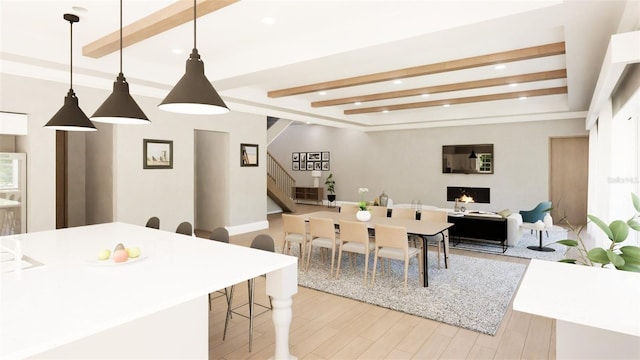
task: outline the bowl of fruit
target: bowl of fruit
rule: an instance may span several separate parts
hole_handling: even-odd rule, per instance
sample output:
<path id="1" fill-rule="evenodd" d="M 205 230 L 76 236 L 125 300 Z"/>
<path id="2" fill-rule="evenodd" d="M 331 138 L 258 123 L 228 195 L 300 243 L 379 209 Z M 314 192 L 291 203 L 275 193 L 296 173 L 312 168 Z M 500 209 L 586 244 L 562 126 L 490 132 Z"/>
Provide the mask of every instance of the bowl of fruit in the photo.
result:
<path id="1" fill-rule="evenodd" d="M 139 247 L 136 246 L 126 247 L 122 243 L 118 243 L 112 252 L 110 249 L 102 249 L 98 252 L 97 256 L 97 260 L 92 261 L 92 263 L 102 265 L 106 265 L 123 264 L 135 262 L 146 258 L 146 255 L 143 255 Z"/>

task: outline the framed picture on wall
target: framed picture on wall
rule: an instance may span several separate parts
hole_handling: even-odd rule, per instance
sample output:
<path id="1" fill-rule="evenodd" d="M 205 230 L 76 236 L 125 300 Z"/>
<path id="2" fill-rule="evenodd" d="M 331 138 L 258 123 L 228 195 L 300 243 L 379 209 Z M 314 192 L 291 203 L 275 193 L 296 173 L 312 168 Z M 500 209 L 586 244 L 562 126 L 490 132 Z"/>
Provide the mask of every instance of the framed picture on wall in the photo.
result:
<path id="1" fill-rule="evenodd" d="M 173 169 L 173 141 L 169 140 L 143 139 L 143 169 Z"/>
<path id="2" fill-rule="evenodd" d="M 299 166 L 299 170 L 304 171 L 306 170 L 306 162 L 302 161 L 301 161 Z"/>
<path id="3" fill-rule="evenodd" d="M 258 144 L 240 144 L 241 160 L 241 167 L 248 167 L 252 166 L 255 167 L 259 166 L 258 159 Z"/>
<path id="4" fill-rule="evenodd" d="M 322 170 L 325 171 L 329 171 L 330 169 L 330 163 L 327 161 L 323 161 L 322 164 Z"/>
<path id="5" fill-rule="evenodd" d="M 322 152 L 322 161 L 324 161 L 325 162 L 330 160 L 330 152 Z"/>
<path id="6" fill-rule="evenodd" d="M 310 152 L 308 153 L 307 154 L 307 161 L 320 161 L 321 159 L 321 153 L 319 152 Z"/>
<path id="7" fill-rule="evenodd" d="M 293 153 L 292 154 L 292 161 L 297 162 L 301 159 L 298 158 L 300 157 L 299 154 L 300 153 L 295 152 Z"/>
<path id="8" fill-rule="evenodd" d="M 314 169 L 314 162 L 307 162 L 306 170 L 311 171 Z"/>
<path id="9" fill-rule="evenodd" d="M 299 162 L 295 161 L 297 162 L 293 162 L 292 165 L 292 170 L 296 171 L 300 170 L 299 166 Z"/>

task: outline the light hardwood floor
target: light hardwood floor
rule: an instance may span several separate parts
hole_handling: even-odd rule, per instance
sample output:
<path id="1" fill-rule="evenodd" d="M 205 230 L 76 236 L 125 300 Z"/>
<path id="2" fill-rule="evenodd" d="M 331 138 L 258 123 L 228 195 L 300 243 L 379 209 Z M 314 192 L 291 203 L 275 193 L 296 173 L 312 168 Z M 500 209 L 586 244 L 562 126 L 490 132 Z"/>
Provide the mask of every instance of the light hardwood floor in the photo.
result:
<path id="1" fill-rule="evenodd" d="M 290 353 L 301 359 L 530 359 L 555 359 L 555 320 L 512 311 L 510 305 L 496 335 L 490 336 L 465 329 L 305 288 L 300 286 L 293 298 L 293 317 L 290 329 Z M 254 319 L 253 351 L 248 352 L 248 319 L 235 315 L 230 322 L 226 340 L 222 340 L 226 310 L 226 302 L 222 296 L 213 300 L 209 323 L 209 359 L 267 359 L 274 354 L 274 332 L 270 311 Z M 273 237 L 278 248 L 282 247 L 282 224 L 280 214 L 268 215 L 270 229 L 231 237 L 231 244 L 248 246 L 257 233 L 268 233 Z M 528 264 L 529 260 L 496 255 L 453 250 L 452 253 Z M 243 304 L 247 298 L 247 287 L 244 283 L 237 285 L 233 304 Z M 256 282 L 256 302 L 268 304 L 264 288 L 264 277 Z M 326 210 L 327 207 L 298 205 L 297 213 Z M 208 237 L 208 232 L 196 230 L 197 236 Z"/>

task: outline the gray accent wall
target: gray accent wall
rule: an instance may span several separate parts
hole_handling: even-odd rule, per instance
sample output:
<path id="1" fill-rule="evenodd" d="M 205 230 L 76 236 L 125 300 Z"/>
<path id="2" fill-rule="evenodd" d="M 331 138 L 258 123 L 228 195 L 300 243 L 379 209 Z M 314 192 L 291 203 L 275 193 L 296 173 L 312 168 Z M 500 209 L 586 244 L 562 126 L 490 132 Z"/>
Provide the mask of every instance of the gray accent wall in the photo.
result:
<path id="1" fill-rule="evenodd" d="M 529 209 L 549 197 L 549 137 L 588 135 L 582 119 L 547 121 L 475 126 L 434 128 L 377 132 L 364 132 L 313 125 L 293 124 L 270 145 L 269 152 L 282 164 L 291 169 L 291 153 L 303 151 L 331 151 L 331 171 L 323 171 L 321 186 L 329 173 L 333 173 L 336 183 L 337 201 L 359 201 L 358 188 L 365 187 L 369 189 L 365 199 L 372 200 L 384 191 L 396 203 L 408 203 L 419 200 L 425 205 L 452 208 L 454 203 L 446 201 L 446 186 L 487 187 L 491 188 L 491 202 L 487 204 L 472 204 L 467 208 L 488 211 L 497 211 L 508 208 L 514 211 Z M 493 174 L 442 174 L 442 146 L 455 144 L 494 144 L 495 169 Z M 312 186 L 313 179 L 310 171 L 290 171 L 299 186 Z"/>

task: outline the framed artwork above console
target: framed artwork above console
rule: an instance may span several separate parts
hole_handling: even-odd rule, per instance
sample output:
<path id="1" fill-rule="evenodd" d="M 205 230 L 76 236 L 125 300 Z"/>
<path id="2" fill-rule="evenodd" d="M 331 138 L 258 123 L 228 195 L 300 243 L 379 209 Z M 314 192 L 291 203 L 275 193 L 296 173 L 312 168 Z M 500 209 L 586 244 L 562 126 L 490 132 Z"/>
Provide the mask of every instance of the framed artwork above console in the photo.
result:
<path id="1" fill-rule="evenodd" d="M 316 152 L 292 152 L 292 170 L 295 171 L 330 171 L 330 152 L 326 151 L 318 151 Z"/>

